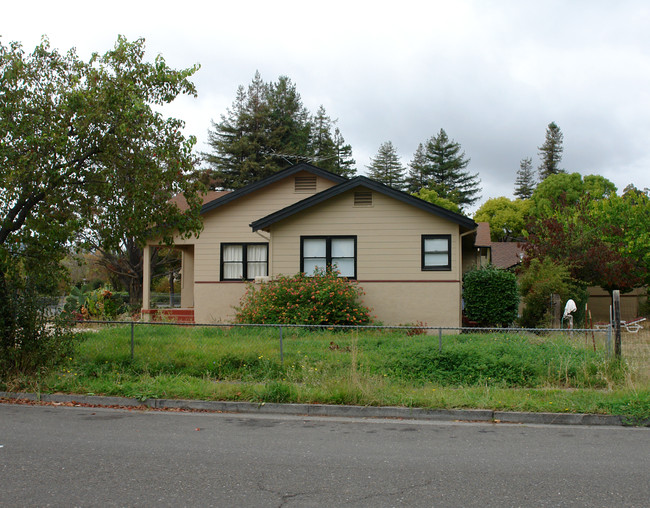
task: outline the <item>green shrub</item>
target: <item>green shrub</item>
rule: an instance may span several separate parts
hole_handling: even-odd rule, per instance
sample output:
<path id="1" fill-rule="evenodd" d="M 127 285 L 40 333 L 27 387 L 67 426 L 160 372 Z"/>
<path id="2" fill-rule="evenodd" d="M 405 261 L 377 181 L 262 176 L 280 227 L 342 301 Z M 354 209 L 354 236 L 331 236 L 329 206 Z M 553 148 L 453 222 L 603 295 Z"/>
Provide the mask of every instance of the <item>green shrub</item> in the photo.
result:
<path id="1" fill-rule="evenodd" d="M 250 284 L 237 309 L 236 323 L 267 323 L 329 325 L 361 325 L 370 323 L 370 310 L 361 303 L 362 290 L 352 281 L 338 276 L 338 271 L 330 269 L 307 276 L 302 273 L 290 277 L 284 276 L 258 286 Z"/>
<path id="2" fill-rule="evenodd" d="M 78 319 L 103 320 L 113 320 L 128 310 L 126 302 L 128 298 L 128 294 L 123 292 L 114 294 L 108 286 L 99 287 L 91 291 L 87 285 L 81 288 L 73 288 L 66 301 L 65 310 L 67 314 L 74 316 Z"/>
<path id="3" fill-rule="evenodd" d="M 571 278 L 567 267 L 557 264 L 547 258 L 542 261 L 534 258 L 520 276 L 520 290 L 524 303 L 524 307 L 521 319 L 521 325 L 528 328 L 543 327 L 548 327 L 552 326 L 551 305 L 551 294 L 559 294 L 561 302 L 565 302 L 570 298 L 574 299 L 578 307 L 575 324 L 577 326 L 584 321 L 584 303 L 588 297 L 583 286 Z"/>
<path id="4" fill-rule="evenodd" d="M 488 327 L 497 326 L 510 326 L 517 318 L 519 299 L 516 277 L 514 273 L 491 266 L 471 270 L 464 275 L 463 291 L 464 307 L 464 312 L 468 319 L 476 322 L 480 325 Z"/>

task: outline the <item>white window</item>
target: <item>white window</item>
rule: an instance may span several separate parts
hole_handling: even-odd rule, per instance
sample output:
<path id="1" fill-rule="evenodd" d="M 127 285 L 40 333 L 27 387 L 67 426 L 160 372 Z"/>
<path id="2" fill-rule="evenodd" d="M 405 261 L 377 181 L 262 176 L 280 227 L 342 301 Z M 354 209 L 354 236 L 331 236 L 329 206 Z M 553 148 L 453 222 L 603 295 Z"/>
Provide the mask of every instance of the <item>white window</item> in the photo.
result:
<path id="1" fill-rule="evenodd" d="M 432 270 L 451 270 L 451 235 L 422 235 L 422 246 L 421 250 L 422 262 L 422 271 Z"/>
<path id="2" fill-rule="evenodd" d="M 331 236 L 324 236 L 322 237 L 301 237 L 301 271 L 309 275 L 313 275 L 316 270 L 324 270 L 329 266 L 331 266 L 340 272 L 341 277 L 356 278 L 356 237 L 349 236 L 345 237 Z"/>
<path id="3" fill-rule="evenodd" d="M 223 243 L 221 246 L 221 280 L 252 280 L 257 276 L 268 276 L 268 244 L 264 243 L 247 243 L 237 244 Z"/>

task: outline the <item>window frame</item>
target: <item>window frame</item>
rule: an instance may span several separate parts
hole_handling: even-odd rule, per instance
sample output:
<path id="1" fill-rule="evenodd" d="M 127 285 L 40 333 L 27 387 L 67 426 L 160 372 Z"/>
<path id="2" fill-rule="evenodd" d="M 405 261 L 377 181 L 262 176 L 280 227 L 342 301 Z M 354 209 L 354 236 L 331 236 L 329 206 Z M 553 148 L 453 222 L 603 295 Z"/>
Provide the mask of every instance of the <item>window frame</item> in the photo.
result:
<path id="1" fill-rule="evenodd" d="M 421 271 L 451 271 L 452 267 L 452 249 L 451 234 L 423 234 L 421 237 Z M 437 240 L 442 239 L 447 241 L 447 265 L 427 265 L 425 259 L 427 253 L 441 253 L 444 251 L 425 251 L 425 244 L 426 240 L 432 240 L 430 239 Z"/>
<path id="2" fill-rule="evenodd" d="M 357 280 L 357 235 L 305 235 L 300 237 L 300 272 L 305 274 L 304 263 L 305 259 L 304 254 L 304 240 L 314 240 L 316 239 L 325 240 L 326 244 L 326 249 L 325 262 L 326 266 L 332 266 L 332 257 L 331 246 L 332 240 L 337 240 L 344 239 L 353 240 L 353 251 L 354 249 L 353 260 L 354 272 L 353 276 L 347 276 L 341 275 L 341 276 L 351 280 Z"/>
<path id="3" fill-rule="evenodd" d="M 247 255 L 249 246 L 266 246 L 266 276 L 268 276 L 269 268 L 269 242 L 222 242 L 220 245 L 220 281 L 250 281 L 255 279 L 248 277 L 248 262 Z M 240 246 L 242 249 L 242 278 L 225 278 L 224 267 L 225 263 L 224 258 L 224 251 L 226 247 L 232 247 L 235 246 Z"/>

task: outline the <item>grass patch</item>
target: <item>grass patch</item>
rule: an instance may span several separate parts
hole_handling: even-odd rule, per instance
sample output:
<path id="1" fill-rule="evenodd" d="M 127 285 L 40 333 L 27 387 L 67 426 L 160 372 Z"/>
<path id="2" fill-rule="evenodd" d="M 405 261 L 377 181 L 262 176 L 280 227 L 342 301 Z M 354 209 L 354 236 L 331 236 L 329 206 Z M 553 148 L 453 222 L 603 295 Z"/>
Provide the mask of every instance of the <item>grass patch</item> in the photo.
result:
<path id="1" fill-rule="evenodd" d="M 407 335 L 406 330 L 389 332 L 382 330 L 339 332 L 283 328 L 283 361 L 280 361 L 279 331 L 271 328 L 237 328 L 141 326 L 135 328 L 133 360 L 131 356 L 131 330 L 129 326 L 120 326 L 84 333 L 73 360 L 64 368 L 35 379 L 4 380 L 4 389 L 113 395 L 141 398 L 193 398 L 211 400 L 240 400 L 260 402 L 284 402 L 402 406 L 432 408 L 479 408 L 503 410 L 604 413 L 624 415 L 632 424 L 650 418 L 650 389 L 646 363 L 633 358 L 629 361 L 614 361 L 607 356 L 602 335 L 596 349 L 581 336 L 543 336 L 511 333 L 444 335 L 442 351 L 438 347 L 438 337 L 430 335 Z"/>

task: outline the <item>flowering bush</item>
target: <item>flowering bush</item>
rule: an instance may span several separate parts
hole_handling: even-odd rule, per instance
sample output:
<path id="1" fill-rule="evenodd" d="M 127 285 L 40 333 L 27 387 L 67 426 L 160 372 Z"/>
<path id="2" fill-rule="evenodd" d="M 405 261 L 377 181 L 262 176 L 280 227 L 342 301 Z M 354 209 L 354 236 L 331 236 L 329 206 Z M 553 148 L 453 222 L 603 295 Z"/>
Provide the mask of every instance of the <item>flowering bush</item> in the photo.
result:
<path id="1" fill-rule="evenodd" d="M 309 276 L 302 273 L 290 277 L 284 276 L 258 286 L 250 284 L 240 302 L 240 306 L 237 310 L 236 321 L 242 323 L 314 324 L 349 325 L 366 324 L 370 322 L 370 309 L 361 304 L 361 297 L 364 293 L 353 281 L 340 277 L 337 271 L 330 269 Z"/>

